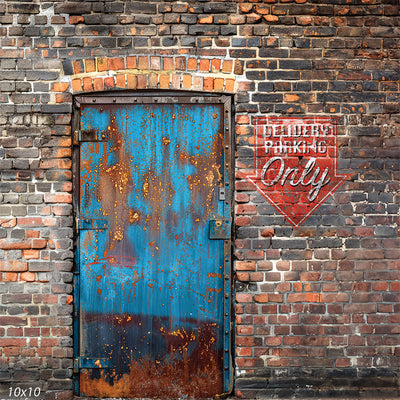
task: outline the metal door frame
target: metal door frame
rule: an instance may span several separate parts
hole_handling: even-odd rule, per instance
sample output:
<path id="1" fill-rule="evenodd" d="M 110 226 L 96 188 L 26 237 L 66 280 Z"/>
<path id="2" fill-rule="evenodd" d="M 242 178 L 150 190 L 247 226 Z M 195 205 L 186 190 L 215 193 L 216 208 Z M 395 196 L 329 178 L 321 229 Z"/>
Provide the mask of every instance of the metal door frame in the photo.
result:
<path id="1" fill-rule="evenodd" d="M 73 167 L 73 203 L 75 220 L 74 233 L 75 240 L 74 291 L 73 331 L 74 365 L 73 383 L 75 395 L 80 396 L 79 383 L 79 343 L 80 337 L 79 310 L 80 299 L 79 246 L 80 182 L 80 155 L 79 144 L 82 137 L 80 130 L 80 121 L 81 117 L 80 108 L 81 104 L 184 104 L 223 104 L 224 148 L 224 173 L 225 204 L 229 209 L 231 232 L 230 239 L 224 239 L 224 319 L 223 323 L 224 333 L 224 390 L 228 395 L 233 389 L 233 331 L 234 327 L 233 308 L 232 254 L 234 178 L 233 174 L 234 146 L 232 130 L 233 122 L 232 97 L 227 95 L 206 94 L 202 93 L 161 91 L 125 92 L 79 95 L 74 97 L 74 105 L 72 125 L 73 150 L 72 155 Z"/>

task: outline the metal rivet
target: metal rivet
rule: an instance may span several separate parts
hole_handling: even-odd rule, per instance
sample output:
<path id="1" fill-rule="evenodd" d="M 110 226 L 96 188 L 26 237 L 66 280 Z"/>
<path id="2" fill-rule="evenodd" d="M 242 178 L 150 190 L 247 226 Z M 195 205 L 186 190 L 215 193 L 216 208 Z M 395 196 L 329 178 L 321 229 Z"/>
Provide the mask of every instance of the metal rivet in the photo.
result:
<path id="1" fill-rule="evenodd" d="M 96 101 L 96 99 L 92 99 L 92 102 L 95 103 Z"/>
<path id="2" fill-rule="evenodd" d="M 225 331 L 225 334 L 229 334 L 229 331 Z M 226 315 L 227 315 L 227 314 L 226 313 Z"/>
<path id="3" fill-rule="evenodd" d="M 115 103 L 116 102 L 116 98 L 113 98 L 113 102 Z"/>

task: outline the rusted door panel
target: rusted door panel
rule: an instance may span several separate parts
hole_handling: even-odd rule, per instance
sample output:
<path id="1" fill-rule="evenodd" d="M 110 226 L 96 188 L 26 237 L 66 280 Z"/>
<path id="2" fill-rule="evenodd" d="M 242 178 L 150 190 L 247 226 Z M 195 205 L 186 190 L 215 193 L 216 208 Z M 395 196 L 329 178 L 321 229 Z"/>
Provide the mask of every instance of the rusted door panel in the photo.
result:
<path id="1" fill-rule="evenodd" d="M 96 141 L 80 143 L 80 221 L 100 220 L 82 225 L 79 239 L 80 253 L 80 344 L 79 355 L 91 368 L 80 368 L 80 391 L 82 395 L 94 397 L 208 397 L 227 391 L 227 315 L 230 311 L 225 300 L 227 241 L 210 239 L 210 221 L 230 220 L 230 202 L 221 200 L 219 188 L 225 188 L 227 180 L 224 147 L 224 108 L 222 104 L 183 104 L 93 105 L 81 104 L 81 129 L 107 133 Z"/>

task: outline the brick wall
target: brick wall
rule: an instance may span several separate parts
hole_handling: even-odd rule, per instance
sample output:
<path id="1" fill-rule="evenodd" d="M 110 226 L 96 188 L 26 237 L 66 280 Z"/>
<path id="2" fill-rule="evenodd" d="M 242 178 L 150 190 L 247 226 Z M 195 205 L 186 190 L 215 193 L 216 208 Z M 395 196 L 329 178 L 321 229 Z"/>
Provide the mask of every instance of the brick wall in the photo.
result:
<path id="1" fill-rule="evenodd" d="M 236 125 L 236 215 L 235 260 L 236 290 L 235 388 L 237 396 L 361 394 L 378 389 L 380 394 L 397 395 L 400 359 L 399 164 L 399 83 L 400 27 L 399 6 L 396 0 L 313 1 L 309 0 L 146 2 L 139 1 L 59 2 L 10 1 L 0 2 L 0 279 L 0 391 L 8 392 L 10 385 L 39 386 L 49 399 L 68 399 L 72 394 L 73 227 L 71 153 L 71 119 L 73 94 L 97 91 L 163 89 L 232 93 L 234 97 Z M 352 175 L 300 228 L 293 228 L 244 178 L 254 164 L 253 124 L 255 115 L 333 115 L 339 117 L 339 171 Z"/>

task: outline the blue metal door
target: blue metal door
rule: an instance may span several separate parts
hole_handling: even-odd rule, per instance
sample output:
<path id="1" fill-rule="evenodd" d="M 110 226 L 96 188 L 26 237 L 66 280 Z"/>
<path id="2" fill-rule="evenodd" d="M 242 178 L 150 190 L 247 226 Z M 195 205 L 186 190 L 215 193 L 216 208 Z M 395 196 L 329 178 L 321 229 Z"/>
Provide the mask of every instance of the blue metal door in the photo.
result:
<path id="1" fill-rule="evenodd" d="M 75 132 L 74 141 L 79 152 L 78 213 L 77 226 L 79 234 L 77 263 L 79 278 L 76 293 L 79 298 L 79 340 L 76 344 L 75 370 L 78 374 L 79 394 L 90 397 L 204 398 L 227 392 L 230 386 L 230 235 L 231 193 L 230 187 L 229 98 L 225 97 L 82 97 L 77 99 L 80 109 L 80 130 Z"/>

